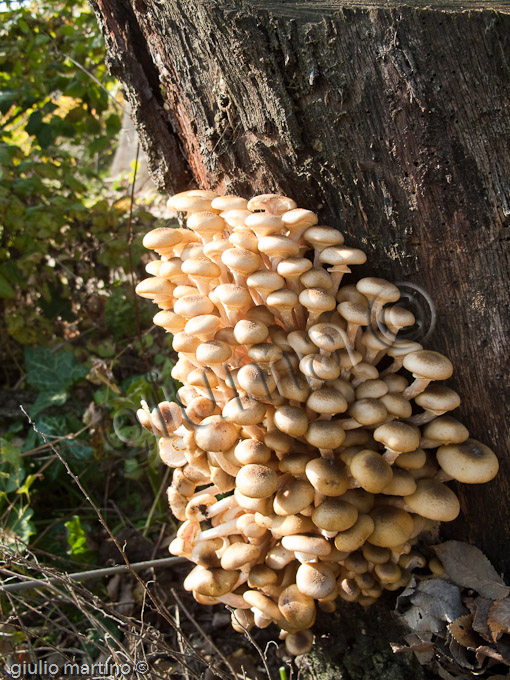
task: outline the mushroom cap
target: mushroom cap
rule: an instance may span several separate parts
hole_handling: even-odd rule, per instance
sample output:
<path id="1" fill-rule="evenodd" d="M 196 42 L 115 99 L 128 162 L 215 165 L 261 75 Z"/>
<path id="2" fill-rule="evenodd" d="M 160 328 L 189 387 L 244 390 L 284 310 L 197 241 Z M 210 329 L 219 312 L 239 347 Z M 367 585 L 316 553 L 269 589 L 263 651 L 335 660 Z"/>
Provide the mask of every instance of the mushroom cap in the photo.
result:
<path id="1" fill-rule="evenodd" d="M 404 497 L 406 505 L 414 512 L 423 517 L 438 521 L 452 521 L 457 517 L 460 511 L 460 504 L 457 497 L 452 490 L 445 485 L 435 480 L 426 478 L 418 480 L 416 490 L 413 494 Z"/>
<path id="2" fill-rule="evenodd" d="M 416 482 L 413 476 L 405 470 L 398 467 L 392 467 L 393 479 L 382 489 L 381 493 L 386 495 L 403 496 L 409 495 L 415 492 L 416 488 Z"/>
<path id="3" fill-rule="evenodd" d="M 228 402 L 223 408 L 222 413 L 223 417 L 229 422 L 242 426 L 251 426 L 262 422 L 266 414 L 266 409 L 264 405 L 256 400 L 246 396 L 235 397 Z"/>
<path id="4" fill-rule="evenodd" d="M 369 306 L 369 302 L 365 296 L 357 290 L 356 286 L 350 284 L 348 285 L 343 285 L 338 291 L 336 298 L 337 302 L 341 303 L 342 302 L 348 301 L 357 303 L 367 307 Z M 370 334 L 374 335 L 373 330 Z"/>
<path id="5" fill-rule="evenodd" d="M 166 296 L 171 298 L 174 290 L 174 286 L 170 281 L 165 278 L 154 276 L 152 276 L 143 280 L 138 283 L 135 290 L 136 294 L 147 299 L 152 299 L 158 296 Z"/>
<path id="6" fill-rule="evenodd" d="M 329 387 L 325 387 L 311 393 L 306 402 L 307 407 L 319 414 L 324 414 L 333 415 L 345 412 L 348 407 L 348 403 L 343 395 L 338 390 Z"/>
<path id="7" fill-rule="evenodd" d="M 312 536 L 308 535 L 292 534 L 294 535 L 283 536 L 281 540 L 282 545 L 288 550 L 295 552 L 301 552 L 316 556 L 325 556 L 329 554 L 331 550 L 331 543 L 321 536 L 314 535 Z"/>
<path id="8" fill-rule="evenodd" d="M 453 417 L 448 415 L 444 415 L 436 418 L 424 426 L 423 431 L 423 438 L 441 442 L 447 444 L 458 444 L 467 440 L 469 436 L 469 432 L 465 426 Z"/>
<path id="9" fill-rule="evenodd" d="M 291 535 L 312 533 L 316 530 L 311 518 L 299 515 L 288 515 L 284 516 L 272 515 L 270 529 L 273 536 L 278 539 Z M 287 546 L 283 546 L 290 550 L 294 550 Z"/>
<path id="10" fill-rule="evenodd" d="M 371 516 L 367 514 L 359 514 L 357 520 L 353 526 L 346 530 L 337 534 L 335 538 L 335 545 L 338 550 L 348 552 L 354 551 L 360 548 L 374 531 L 375 523 Z"/>
<path id="11" fill-rule="evenodd" d="M 278 490 L 275 496 L 273 507 L 276 514 L 281 516 L 298 514 L 313 502 L 315 493 L 313 486 L 307 480 L 295 479 L 291 479 L 283 484 Z"/>
<path id="12" fill-rule="evenodd" d="M 312 511 L 312 519 L 316 526 L 323 530 L 335 532 L 336 531 L 345 531 L 350 528 L 356 523 L 358 516 L 358 511 L 355 506 L 338 498 L 331 498 L 325 500 Z"/>
<path id="13" fill-rule="evenodd" d="M 283 432 L 293 437 L 299 437 L 305 434 L 309 425 L 309 421 L 305 411 L 300 407 L 288 405 L 284 405 L 277 409 L 274 414 L 274 421 L 277 428 Z"/>
<path id="14" fill-rule="evenodd" d="M 279 470 L 297 477 L 305 474 L 306 466 L 315 456 L 309 451 L 308 453 L 296 453 L 283 456 L 279 463 Z"/>
<path id="15" fill-rule="evenodd" d="M 328 356 L 320 354 L 308 354 L 301 359 L 299 366 L 301 372 L 308 377 L 318 380 L 334 380 L 338 378 L 340 374 L 340 365 L 338 360 L 334 355 Z"/>
<path id="16" fill-rule="evenodd" d="M 395 421 L 378 426 L 374 431 L 373 436 L 375 440 L 384 444 L 388 449 L 402 453 L 413 451 L 418 448 L 420 441 L 420 433 L 418 427 Z"/>
<path id="17" fill-rule="evenodd" d="M 278 390 L 281 396 L 291 401 L 305 402 L 310 393 L 310 389 L 304 378 L 300 376 L 298 372 L 289 371 L 281 376 L 280 374 L 277 386 Z"/>
<path id="18" fill-rule="evenodd" d="M 237 309 L 253 304 L 251 298 L 247 290 L 240 286 L 233 284 L 221 284 L 216 287 L 214 291 L 219 301 L 227 307 Z"/>
<path id="19" fill-rule="evenodd" d="M 276 389 L 276 382 L 271 372 L 254 363 L 244 365 L 240 368 L 237 374 L 237 380 L 242 389 L 249 394 L 255 397 L 267 397 Z"/>
<path id="20" fill-rule="evenodd" d="M 329 323 L 320 323 L 312 326 L 308 331 L 308 335 L 310 339 L 318 348 L 326 351 L 333 352 L 338 349 L 343 349 L 346 347 L 348 340 L 347 335 L 343 329 L 337 325 Z"/>
<path id="21" fill-rule="evenodd" d="M 405 419 L 411 417 L 412 413 L 412 406 L 409 400 L 405 399 L 401 394 L 389 393 L 380 397 L 380 401 L 385 407 L 389 415 L 399 418 Z"/>
<path id="22" fill-rule="evenodd" d="M 153 317 L 154 324 L 162 327 L 173 334 L 183 331 L 186 324 L 186 319 L 170 310 L 162 310 Z"/>
<path id="23" fill-rule="evenodd" d="M 266 324 L 260 321 L 255 320 L 241 319 L 235 326 L 233 331 L 235 339 L 240 345 L 251 345 L 264 342 L 267 338 L 269 334 L 268 328 Z"/>
<path id="24" fill-rule="evenodd" d="M 295 656 L 304 654 L 310 651 L 313 645 L 313 633 L 308 629 L 292 633 L 288 633 L 285 639 L 285 648 L 288 653 Z"/>
<path id="25" fill-rule="evenodd" d="M 283 356 L 283 350 L 276 344 L 268 342 L 262 342 L 248 348 L 248 355 L 255 363 L 262 364 L 269 364 L 280 360 Z"/>
<path id="26" fill-rule="evenodd" d="M 221 256 L 222 262 L 232 271 L 246 275 L 250 274 L 258 270 L 260 266 L 260 258 L 255 252 L 240 247 L 226 249 Z"/>
<path id="27" fill-rule="evenodd" d="M 242 467 L 238 473 L 236 479 L 236 487 L 242 494 L 251 498 L 266 498 L 272 495 L 277 489 L 277 475 L 275 471 L 265 465 L 255 464 L 249 464 Z"/>
<path id="28" fill-rule="evenodd" d="M 275 234 L 281 234 L 284 227 L 281 217 L 278 215 L 274 215 L 267 213 L 257 213 L 255 214 L 251 214 L 246 217 L 246 226 L 250 228 L 259 238 Z"/>
<path id="29" fill-rule="evenodd" d="M 311 459 L 306 465 L 305 473 L 308 479 L 315 489 L 321 494 L 327 497 L 333 497 L 342 496 L 348 488 L 348 478 L 344 466 L 332 458 L 321 458 Z M 329 421 L 315 421 L 312 425 Z"/>
<path id="30" fill-rule="evenodd" d="M 249 543 L 237 542 L 229 545 L 224 552 L 221 558 L 221 567 L 226 570 L 232 570 L 239 569 L 248 564 L 258 559 L 260 555 L 260 549 L 256 546 Z"/>
<path id="31" fill-rule="evenodd" d="M 222 323 L 220 318 L 212 314 L 204 314 L 190 318 L 186 325 L 184 330 L 187 335 L 200 337 L 201 336 L 212 337 L 209 335 L 218 330 Z M 173 347 L 175 350 L 175 342 L 173 342 Z"/>
<path id="32" fill-rule="evenodd" d="M 389 393 L 401 393 L 405 390 L 409 383 L 404 376 L 395 373 L 391 373 L 382 377 L 382 380 L 388 385 Z"/>
<path id="33" fill-rule="evenodd" d="M 282 216 L 282 220 L 291 232 L 294 227 L 309 227 L 318 224 L 318 218 L 316 214 L 309 210 L 298 208 L 293 209 L 285 212 Z"/>
<path id="34" fill-rule="evenodd" d="M 286 236 L 273 234 L 273 235 L 260 237 L 258 245 L 259 251 L 270 257 L 280 257 L 282 258 L 295 257 L 299 255 L 299 246 L 297 242 Z"/>
<path id="35" fill-rule="evenodd" d="M 366 254 L 361 250 L 353 248 L 349 248 L 344 246 L 333 246 L 325 249 L 320 253 L 319 262 L 334 265 L 346 266 L 354 264 L 364 264 L 367 258 Z"/>
<path id="36" fill-rule="evenodd" d="M 383 279 L 374 277 L 366 277 L 361 279 L 356 283 L 356 289 L 368 298 L 373 298 L 378 300 L 381 302 L 396 302 L 400 297 L 400 292 L 397 286 Z"/>
<path id="37" fill-rule="evenodd" d="M 318 288 L 306 288 L 299 294 L 299 303 L 305 307 L 308 311 L 317 312 L 317 313 L 334 310 L 336 306 L 336 299 L 325 290 Z"/>
<path id="38" fill-rule="evenodd" d="M 212 200 L 211 204 L 211 208 L 222 211 L 235 210 L 243 210 L 247 209 L 247 205 L 248 203 L 247 199 L 233 195 L 225 195 L 221 196 L 218 196 Z"/>
<path id="39" fill-rule="evenodd" d="M 340 422 L 336 421 L 317 420 L 310 423 L 306 432 L 305 437 L 309 444 L 320 449 L 336 449 L 341 445 L 345 438 L 345 432 L 342 427 Z"/>
<path id="40" fill-rule="evenodd" d="M 422 346 L 420 343 L 403 339 L 401 340 L 397 340 L 387 349 L 387 353 L 389 357 L 395 358 L 399 358 L 412 353 L 422 350 Z"/>
<path id="41" fill-rule="evenodd" d="M 278 309 L 287 310 L 292 310 L 298 305 L 298 297 L 296 292 L 283 288 L 269 293 L 266 299 L 266 305 L 270 307 L 274 307 Z"/>
<path id="42" fill-rule="evenodd" d="M 283 288 L 285 285 L 285 279 L 276 272 L 268 270 L 261 270 L 249 275 L 246 282 L 248 286 L 264 293 L 268 293 Z"/>
<path id="43" fill-rule="evenodd" d="M 321 247 L 324 248 L 326 247 L 343 245 L 344 241 L 344 236 L 340 231 L 328 226 L 319 225 L 315 226 L 311 226 L 304 232 L 303 236 L 304 240 L 315 248 Z"/>
<path id="44" fill-rule="evenodd" d="M 248 590 L 243 593 L 243 597 L 248 604 L 262 612 L 263 615 L 268 618 L 276 621 L 282 617 L 279 609 L 275 602 L 269 597 L 257 590 Z"/>
<path id="45" fill-rule="evenodd" d="M 225 570 L 221 568 L 216 568 L 206 569 L 198 565 L 189 573 L 184 582 L 184 588 L 189 591 L 196 591 L 202 595 L 210 597 L 219 597 L 231 591 L 237 582 L 239 575 L 238 571 Z"/>
<path id="46" fill-rule="evenodd" d="M 225 225 L 224 219 L 216 213 L 206 210 L 195 212 L 187 218 L 187 222 L 186 223 L 187 227 L 200 235 L 205 234 L 223 233 Z"/>
<path id="47" fill-rule="evenodd" d="M 309 259 L 300 257 L 292 257 L 280 261 L 277 267 L 277 273 L 286 278 L 298 277 L 312 268 L 312 263 Z"/>
<path id="48" fill-rule="evenodd" d="M 251 211 L 263 210 L 268 212 L 271 214 L 279 215 L 284 213 L 297 207 L 296 202 L 292 199 L 280 194 L 263 194 L 252 197 L 248 202 L 248 209 Z"/>
<path id="49" fill-rule="evenodd" d="M 247 320 L 254 320 L 259 321 L 263 323 L 267 326 L 274 324 L 275 320 L 274 316 L 265 305 L 258 305 L 253 307 L 252 307 L 246 312 L 245 316 Z"/>
<path id="50" fill-rule="evenodd" d="M 450 378 L 453 373 L 453 366 L 449 359 L 438 352 L 427 350 L 420 350 L 408 354 L 404 357 L 403 364 L 404 368 L 416 376 L 431 380 L 444 380 Z"/>
<path id="51" fill-rule="evenodd" d="M 337 309 L 340 315 L 348 322 L 355 325 L 364 326 L 368 326 L 370 323 L 370 312 L 367 306 L 355 302 L 345 301 L 337 304 Z"/>
<path id="52" fill-rule="evenodd" d="M 488 482 L 496 476 L 499 468 L 499 462 L 493 451 L 485 445 L 473 439 L 469 439 L 463 443 L 444 445 L 438 448 L 436 455 L 440 467 L 450 476 L 458 481 L 471 484 Z"/>
<path id="53" fill-rule="evenodd" d="M 377 452 L 367 449 L 363 449 L 354 455 L 350 464 L 350 473 L 363 489 L 374 494 L 381 493 L 384 488 L 392 481 L 393 474 L 391 465 Z"/>
<path id="54" fill-rule="evenodd" d="M 414 397 L 414 401 L 425 410 L 435 413 L 442 413 L 453 410 L 460 405 L 460 397 L 455 391 L 443 385 L 430 384 L 423 392 Z"/>
<path id="55" fill-rule="evenodd" d="M 237 444 L 234 451 L 235 458 L 241 465 L 254 464 L 263 464 L 268 462 L 271 457 L 271 450 L 262 442 L 255 439 L 244 439 Z"/>
<path id="56" fill-rule="evenodd" d="M 227 343 L 217 340 L 210 341 L 204 342 L 196 349 L 196 357 L 199 362 L 205 366 L 220 364 L 226 362 L 232 355 L 232 349 Z"/>
<path id="57" fill-rule="evenodd" d="M 284 618 L 297 629 L 304 629 L 310 627 L 313 623 L 315 619 L 315 604 L 314 599 L 300 591 L 295 583 L 286 587 L 281 593 L 278 600 L 278 606 Z"/>
<path id="58" fill-rule="evenodd" d="M 193 257 L 185 260 L 181 266 L 182 273 L 187 274 L 193 277 L 204 278 L 217 278 L 220 274 L 220 268 L 216 264 L 206 257 Z"/>
<path id="59" fill-rule="evenodd" d="M 362 425 L 374 425 L 382 422 L 386 419 L 388 414 L 384 404 L 377 399 L 368 398 L 364 398 L 353 403 L 348 410 L 349 415 Z"/>
<path id="60" fill-rule="evenodd" d="M 368 542 L 380 547 L 393 547 L 401 545 L 408 541 L 413 532 L 414 527 L 414 523 L 411 515 L 404 510 L 391 506 L 382 505 L 373 509 L 370 514 L 374 522 L 374 532 L 367 538 Z"/>
<path id="61" fill-rule="evenodd" d="M 159 227 L 148 232 L 144 237 L 142 243 L 145 248 L 154 250 L 158 253 L 161 249 L 166 250 L 172 248 L 183 240 L 182 234 L 173 228 Z"/>
<path id="62" fill-rule="evenodd" d="M 214 415 L 204 419 L 195 430 L 195 439 L 197 446 L 205 451 L 220 452 L 226 451 L 232 447 L 238 439 L 238 427 L 235 425 L 226 421 L 222 416 Z"/>
<path id="63" fill-rule="evenodd" d="M 322 599 L 328 596 L 336 590 L 336 582 L 333 569 L 328 563 L 304 563 L 299 566 L 296 575 L 296 585 L 300 592 L 314 599 Z"/>
<path id="64" fill-rule="evenodd" d="M 301 275 L 300 282 L 305 288 L 321 288 L 328 291 L 332 286 L 333 282 L 331 276 L 328 272 L 321 268 L 311 267 L 313 268 Z"/>

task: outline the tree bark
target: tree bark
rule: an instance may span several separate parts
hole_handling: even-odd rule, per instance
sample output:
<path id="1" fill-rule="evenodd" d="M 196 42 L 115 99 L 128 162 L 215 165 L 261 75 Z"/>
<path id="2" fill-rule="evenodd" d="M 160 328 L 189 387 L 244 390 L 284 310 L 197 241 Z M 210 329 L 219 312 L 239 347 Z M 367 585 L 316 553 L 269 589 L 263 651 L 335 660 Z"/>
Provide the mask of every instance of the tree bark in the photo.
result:
<path id="1" fill-rule="evenodd" d="M 449 355 L 457 371 L 449 384 L 463 396 L 458 418 L 468 426 L 472 436 L 493 447 L 501 460 L 500 474 L 491 484 L 457 488 L 463 510 L 460 519 L 443 527 L 443 535 L 477 544 L 500 571 L 510 571 L 510 553 L 508 549 L 510 492 L 508 446 L 509 361 L 510 87 L 510 10 L 507 2 L 384 2 L 368 1 L 171 0 L 92 0 L 106 40 L 111 71 L 122 80 L 158 188 L 173 193 L 192 185 L 245 195 L 281 191 L 296 199 L 299 206 L 318 211 L 321 222 L 341 229 L 348 244 L 365 249 L 369 259 L 361 272 L 404 283 L 428 311 L 423 316 L 426 347 Z"/>

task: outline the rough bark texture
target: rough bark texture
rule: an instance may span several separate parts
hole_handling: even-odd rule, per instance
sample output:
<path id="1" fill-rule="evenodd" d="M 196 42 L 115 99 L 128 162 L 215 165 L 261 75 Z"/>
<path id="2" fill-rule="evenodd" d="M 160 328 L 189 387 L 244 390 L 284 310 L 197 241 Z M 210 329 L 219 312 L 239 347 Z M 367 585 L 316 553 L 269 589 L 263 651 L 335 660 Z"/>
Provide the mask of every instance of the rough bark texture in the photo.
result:
<path id="1" fill-rule="evenodd" d="M 92 0 L 105 34 L 112 71 L 123 81 L 156 182 L 170 193 L 185 188 L 192 175 L 196 185 L 247 195 L 281 189 L 303 206 L 318 211 L 322 222 L 342 229 L 349 244 L 363 248 L 369 256 L 363 272 L 420 286 L 430 295 L 437 310 L 437 323 L 425 345 L 449 355 L 457 370 L 450 383 L 463 397 L 459 415 L 474 437 L 490 445 L 501 458 L 501 473 L 490 485 L 459 488 L 463 517 L 443 529 L 443 535 L 470 541 L 483 549 L 500 571 L 510 572 L 509 530 L 510 466 L 508 451 L 509 354 L 510 94 L 510 9 L 507 2 L 401 3 L 238 0 L 216 2 L 200 0 Z"/>

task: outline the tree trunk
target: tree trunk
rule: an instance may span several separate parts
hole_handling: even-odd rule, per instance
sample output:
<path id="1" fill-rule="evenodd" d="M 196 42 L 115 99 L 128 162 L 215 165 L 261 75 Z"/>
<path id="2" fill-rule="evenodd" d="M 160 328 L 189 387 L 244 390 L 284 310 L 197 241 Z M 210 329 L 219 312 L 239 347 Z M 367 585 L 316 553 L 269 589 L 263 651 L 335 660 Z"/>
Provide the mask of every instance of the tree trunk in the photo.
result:
<path id="1" fill-rule="evenodd" d="M 491 484 L 457 488 L 462 507 L 462 518 L 443 527 L 443 535 L 471 542 L 481 547 L 500 571 L 509 571 L 508 531 L 510 496 L 508 444 L 509 352 L 510 96 L 510 10 L 507 2 L 437 1 L 401 3 L 371 0 L 319 1 L 213 0 L 92 0 L 106 39 L 111 70 L 123 83 L 157 186 L 172 193 L 192 184 L 247 196 L 279 190 L 296 199 L 299 206 L 318 211 L 321 222 L 341 229 L 348 244 L 365 249 L 369 259 L 361 272 L 401 282 L 423 312 L 423 344 L 450 357 L 457 371 L 449 384 L 463 396 L 458 418 L 468 426 L 472 436 L 491 446 L 501 459 L 501 473 Z"/>

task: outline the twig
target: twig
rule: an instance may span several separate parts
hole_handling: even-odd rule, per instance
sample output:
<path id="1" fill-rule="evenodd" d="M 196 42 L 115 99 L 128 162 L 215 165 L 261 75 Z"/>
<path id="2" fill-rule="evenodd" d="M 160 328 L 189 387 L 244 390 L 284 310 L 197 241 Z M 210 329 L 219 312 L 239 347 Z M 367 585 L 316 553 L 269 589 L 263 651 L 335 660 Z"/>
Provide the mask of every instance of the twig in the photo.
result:
<path id="1" fill-rule="evenodd" d="M 184 557 L 172 557 L 170 558 L 163 558 L 141 562 L 133 563 L 129 565 L 118 565 L 113 567 L 96 569 L 68 574 L 69 573 L 62 574 L 67 578 L 77 581 L 82 581 L 90 579 L 108 576 L 119 573 L 123 573 L 131 570 L 136 571 L 140 571 L 147 568 L 155 568 L 183 563 L 187 561 Z M 35 579 L 9 584 L 0 584 L 0 592 L 13 592 L 45 586 L 61 582 L 62 576 L 56 576 L 45 580 Z M 0 567 L 0 571 L 15 576 L 23 576 Z"/>
<path id="2" fill-rule="evenodd" d="M 185 650 L 182 637 L 182 633 L 180 631 L 181 627 L 180 614 L 180 608 L 176 603 L 175 608 L 175 614 L 174 614 L 176 622 L 178 628 L 177 637 L 179 648 L 182 654 L 185 655 Z M 184 666 L 183 669 L 185 680 L 189 680 L 189 675 L 187 670 Z"/>
<path id="3" fill-rule="evenodd" d="M 188 619 L 194 626 L 196 629 L 209 644 L 222 660 L 232 674 L 233 678 L 237 678 L 237 675 L 229 661 L 219 649 L 188 610 L 176 593 L 175 589 L 171 588 L 170 591 L 172 595 L 183 612 Z"/>
<path id="4" fill-rule="evenodd" d="M 249 631 L 238 619 L 235 614 L 235 610 L 226 604 L 227 608 L 236 619 L 237 622 L 240 627 L 243 628 L 245 634 L 247 638 L 254 647 L 258 653 L 261 659 L 266 673 L 268 677 L 268 680 L 272 680 L 270 671 L 268 666 L 266 657 L 264 653 L 260 647 L 256 642 L 252 636 Z"/>

